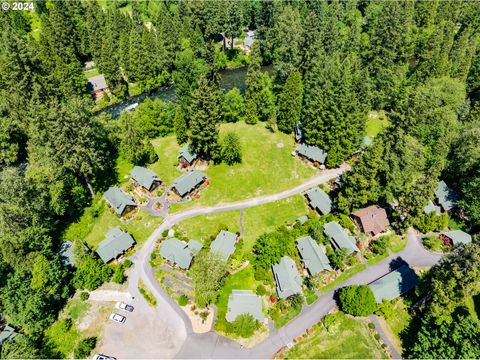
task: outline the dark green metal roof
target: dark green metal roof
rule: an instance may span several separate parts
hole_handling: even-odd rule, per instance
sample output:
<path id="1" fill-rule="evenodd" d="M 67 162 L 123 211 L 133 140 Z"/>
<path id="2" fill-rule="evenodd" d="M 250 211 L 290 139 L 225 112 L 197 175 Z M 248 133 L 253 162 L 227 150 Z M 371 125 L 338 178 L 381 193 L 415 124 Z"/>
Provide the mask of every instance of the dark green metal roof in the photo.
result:
<path id="1" fill-rule="evenodd" d="M 297 269 L 295 262 L 288 256 L 283 256 L 278 264 L 274 264 L 272 267 L 276 284 L 277 295 L 282 299 L 286 298 L 294 294 L 303 292 L 301 286 L 303 281 Z"/>
<path id="2" fill-rule="evenodd" d="M 385 275 L 369 284 L 369 286 L 375 297 L 377 303 L 382 303 L 384 299 L 390 301 L 415 287 L 418 283 L 418 279 L 414 271 L 406 265 L 404 265 L 399 268 Z"/>
<path id="3" fill-rule="evenodd" d="M 118 227 L 114 227 L 106 234 L 106 238 L 100 243 L 96 252 L 105 264 L 114 259 L 121 255 L 135 244 L 133 237 L 128 233 L 122 230 Z"/>
<path id="4" fill-rule="evenodd" d="M 439 182 L 435 191 L 435 194 L 438 200 L 438 202 L 443 209 L 444 211 L 448 211 L 456 206 L 457 202 L 457 195 L 454 190 L 448 187 L 446 183 L 443 180 Z"/>
<path id="5" fill-rule="evenodd" d="M 127 206 L 137 206 L 132 196 L 124 192 L 118 187 L 115 186 L 108 189 L 104 194 L 105 199 L 106 199 L 118 215 L 122 215 L 125 210 Z"/>
<path id="6" fill-rule="evenodd" d="M 190 164 L 197 158 L 197 154 L 195 152 L 191 151 L 190 150 L 190 146 L 191 145 L 187 144 L 183 146 L 179 151 L 178 159 L 180 160 L 182 157 Z"/>
<path id="7" fill-rule="evenodd" d="M 452 240 L 453 245 L 468 244 L 472 242 L 472 236 L 469 234 L 461 230 L 454 230 L 452 231 L 441 233 L 445 236 Z"/>
<path id="8" fill-rule="evenodd" d="M 138 166 L 134 166 L 130 174 L 132 178 L 133 179 L 141 186 L 146 189 L 149 190 L 151 189 L 155 182 L 159 182 L 160 180 L 156 174 L 151 170 L 143 167 Z"/>
<path id="9" fill-rule="evenodd" d="M 182 197 L 189 193 L 194 189 L 206 179 L 206 175 L 198 171 L 193 171 L 185 174 L 180 177 L 172 184 L 172 188 L 175 188 L 179 195 Z"/>
<path id="10" fill-rule="evenodd" d="M 297 154 L 298 154 L 310 160 L 311 161 L 315 161 L 322 164 L 324 163 L 327 155 L 326 151 L 316 146 L 313 146 L 305 144 L 300 144 L 296 149 Z"/>
<path id="11" fill-rule="evenodd" d="M 221 230 L 215 239 L 211 244 L 210 249 L 215 252 L 219 253 L 226 263 L 228 261 L 229 257 L 233 254 L 235 250 L 235 246 L 237 238 L 237 235 L 228 231 Z"/>
<path id="12" fill-rule="evenodd" d="M 260 322 L 264 321 L 265 317 L 262 311 L 262 302 L 261 297 L 255 294 L 250 290 L 233 290 L 228 300 L 228 304 L 226 317 L 227 321 L 231 322 L 235 321 L 238 316 L 244 314 L 248 314 L 252 315 L 254 319 L 258 320 Z"/>
<path id="13" fill-rule="evenodd" d="M 305 194 L 307 198 L 308 198 L 313 209 L 315 209 L 324 215 L 330 213 L 332 209 L 332 201 L 328 195 L 321 189 L 317 187 L 308 190 Z"/>
<path id="14" fill-rule="evenodd" d="M 324 232 L 329 238 L 332 245 L 335 249 L 344 248 L 348 251 L 348 254 L 352 254 L 354 252 L 359 252 L 359 249 L 357 248 L 355 239 L 353 236 L 349 236 L 341 226 L 336 222 L 333 221 L 329 223 L 323 225 Z"/>
<path id="15" fill-rule="evenodd" d="M 321 272 L 326 270 L 328 271 L 332 270 L 331 266 L 327 257 L 323 251 L 315 241 L 314 239 L 309 236 L 297 239 L 297 248 L 300 254 L 302 260 L 305 266 L 308 270 L 311 275 L 315 275 Z"/>
<path id="16" fill-rule="evenodd" d="M 194 255 L 192 251 L 185 242 L 179 240 L 175 238 L 171 238 L 163 241 L 160 248 L 160 253 L 162 257 L 169 261 L 175 263 L 179 267 L 183 269 L 189 269 Z"/>

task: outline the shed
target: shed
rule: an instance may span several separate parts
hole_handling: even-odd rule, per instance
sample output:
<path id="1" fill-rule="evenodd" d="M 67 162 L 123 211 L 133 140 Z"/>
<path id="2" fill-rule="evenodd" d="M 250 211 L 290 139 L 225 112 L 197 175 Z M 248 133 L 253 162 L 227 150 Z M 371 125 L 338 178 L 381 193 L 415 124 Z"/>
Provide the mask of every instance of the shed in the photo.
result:
<path id="1" fill-rule="evenodd" d="M 1 345 L 6 341 L 14 339 L 15 337 L 19 335 L 20 334 L 16 332 L 15 329 L 7 324 L 0 333 L 0 345 Z"/>
<path id="2" fill-rule="evenodd" d="M 119 188 L 115 186 L 110 188 L 104 193 L 104 197 L 115 211 L 115 212 L 121 216 L 125 213 L 131 210 L 137 206 L 132 196 L 124 192 Z"/>
<path id="3" fill-rule="evenodd" d="M 311 207 L 319 212 L 323 215 L 330 213 L 333 207 L 332 205 L 332 201 L 328 195 L 321 189 L 316 187 L 306 191 L 305 195 L 309 200 Z"/>
<path id="4" fill-rule="evenodd" d="M 179 196 L 183 197 L 188 194 L 194 190 L 206 180 L 206 175 L 198 171 L 193 171 L 185 174 L 181 176 L 172 184 L 171 188 L 176 191 Z"/>
<path id="5" fill-rule="evenodd" d="M 448 211 L 457 206 L 457 195 L 454 190 L 448 187 L 446 183 L 442 179 L 438 184 L 435 190 L 435 194 L 439 204 L 444 211 Z"/>
<path id="6" fill-rule="evenodd" d="M 58 253 L 60 256 L 60 261 L 66 266 L 74 267 L 75 266 L 75 262 L 73 248 L 74 244 L 70 241 L 66 240 L 61 243 L 60 246 Z"/>
<path id="7" fill-rule="evenodd" d="M 444 232 L 440 234 L 444 236 L 451 240 L 453 245 L 468 244 L 472 242 L 472 236 L 469 234 L 461 230 L 452 230 L 454 231 Z"/>
<path id="8" fill-rule="evenodd" d="M 237 241 L 237 235 L 229 231 L 221 230 L 220 232 L 212 243 L 210 247 L 211 251 L 219 253 L 226 263 L 230 256 L 234 253 L 235 249 L 236 239 Z"/>
<path id="9" fill-rule="evenodd" d="M 255 40 L 255 35 L 254 31 L 247 31 L 244 41 L 244 46 L 250 48 L 252 48 Z"/>
<path id="10" fill-rule="evenodd" d="M 189 144 L 185 144 L 179 151 L 178 158 L 179 162 L 183 164 L 191 165 L 197 158 L 197 154 L 195 152 L 191 151 L 190 150 L 190 146 Z"/>
<path id="11" fill-rule="evenodd" d="M 341 226 L 337 222 L 333 221 L 323 225 L 324 232 L 329 238 L 332 245 L 335 249 L 343 248 L 347 250 L 349 255 L 355 252 L 361 252 L 356 245 L 356 241 L 353 236 L 349 236 Z"/>
<path id="12" fill-rule="evenodd" d="M 151 170 L 144 167 L 134 166 L 130 174 L 132 179 L 139 185 L 149 191 L 153 190 L 157 185 L 161 183 L 161 181 L 155 173 Z"/>
<path id="13" fill-rule="evenodd" d="M 302 279 L 298 271 L 294 261 L 288 256 L 283 256 L 278 264 L 273 264 L 272 269 L 276 284 L 277 295 L 282 299 L 286 298 L 290 296 L 298 293 L 302 293 Z"/>
<path id="14" fill-rule="evenodd" d="M 262 311 L 262 302 L 261 297 L 255 294 L 250 290 L 232 290 L 230 297 L 229 295 L 226 317 L 227 321 L 231 322 L 235 321 L 238 316 L 243 314 L 247 314 L 251 315 L 255 319 L 260 322 L 264 322 L 265 317 Z"/>
<path id="15" fill-rule="evenodd" d="M 322 272 L 323 271 L 328 271 L 332 270 L 328 259 L 326 255 L 314 239 L 309 236 L 297 239 L 297 248 L 299 252 L 305 267 L 312 276 Z"/>
<path id="16" fill-rule="evenodd" d="M 308 220 L 308 216 L 306 215 L 302 215 L 304 216 L 300 216 L 299 219 L 298 217 L 296 221 L 300 223 L 301 225 L 305 224 Z"/>
<path id="17" fill-rule="evenodd" d="M 123 254 L 129 249 L 134 246 L 135 242 L 132 236 L 128 233 L 122 230 L 118 227 L 114 227 L 106 234 L 106 238 L 99 245 L 96 252 L 103 262 L 107 263 L 115 259 L 119 256 Z"/>
<path id="18" fill-rule="evenodd" d="M 175 238 L 171 238 L 163 241 L 160 248 L 160 252 L 161 256 L 171 263 L 175 263 L 177 266 L 183 269 L 189 269 L 194 255 L 191 248 L 189 248 L 188 244 Z"/>
<path id="19" fill-rule="evenodd" d="M 369 286 L 373 293 L 376 301 L 379 304 L 383 302 L 383 299 L 390 301 L 394 299 L 417 286 L 418 282 L 418 279 L 414 271 L 407 265 L 404 265 L 399 268 L 390 272 L 369 284 Z"/>
<path id="20" fill-rule="evenodd" d="M 316 146 L 313 146 L 305 144 L 300 144 L 295 150 L 298 155 L 303 157 L 313 162 L 317 162 L 322 164 L 324 163 L 326 159 L 327 153 L 326 151 Z"/>
<path id="21" fill-rule="evenodd" d="M 362 229 L 363 232 L 369 234 L 376 235 L 382 232 L 389 226 L 389 221 L 385 209 L 380 207 L 376 205 L 372 205 L 372 206 L 352 212 L 351 215 Z"/>
<path id="22" fill-rule="evenodd" d="M 433 203 L 433 201 L 429 200 L 428 204 L 424 207 L 424 211 L 427 215 L 431 213 L 435 212 L 436 215 L 440 215 L 441 213 L 441 208 Z"/>
<path id="23" fill-rule="evenodd" d="M 303 128 L 301 123 L 299 123 L 295 126 L 294 131 L 295 137 L 295 141 L 299 143 L 303 141 L 304 135 L 304 133 Z"/>

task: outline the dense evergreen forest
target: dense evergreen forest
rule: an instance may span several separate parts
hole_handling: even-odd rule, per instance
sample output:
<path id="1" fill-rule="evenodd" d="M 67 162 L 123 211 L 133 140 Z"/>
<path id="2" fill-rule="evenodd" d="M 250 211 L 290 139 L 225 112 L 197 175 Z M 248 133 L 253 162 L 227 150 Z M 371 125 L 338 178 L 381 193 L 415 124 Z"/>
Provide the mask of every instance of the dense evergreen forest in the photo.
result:
<path id="1" fill-rule="evenodd" d="M 136 164 L 153 162 L 156 157 L 149 139 L 175 132 L 179 143 L 191 142 L 193 149 L 206 160 L 219 161 L 218 123 L 225 121 L 263 122 L 270 130 L 291 133 L 298 122 L 302 124 L 306 144 L 317 145 L 328 152 L 326 167 L 335 167 L 350 159 L 361 146 L 369 111 L 385 110 L 390 123 L 352 165 L 352 170 L 344 175 L 336 206 L 345 212 L 378 202 L 389 207 L 398 230 L 430 221 L 422 212 L 439 179 L 445 179 L 459 194 L 460 207 L 454 216 L 474 235 L 474 244 L 446 258 L 431 276 L 434 304 L 424 313 L 407 355 L 413 357 L 480 357 L 480 349 L 462 349 L 461 344 L 480 328 L 463 314 L 456 314 L 453 305 L 462 297 L 480 293 L 478 249 L 480 225 L 480 2 L 456 0 L 404 1 L 352 0 L 341 1 L 179 0 L 131 1 L 35 1 L 35 12 L 2 11 L 0 17 L 0 313 L 24 335 L 3 345 L 1 358 L 28 358 L 53 357 L 43 339 L 43 331 L 51 324 L 75 288 L 85 288 L 84 274 L 97 266 L 100 279 L 110 274 L 93 257 L 84 253 L 76 273 L 64 267 L 56 254 L 66 225 L 79 217 L 94 195 L 114 182 L 114 162 L 119 154 Z M 140 91 L 148 91 L 174 82 L 178 103 L 149 102 L 141 111 L 124 113 L 118 121 L 93 114 L 94 102 L 86 87 L 82 64 L 93 60 L 117 99 L 128 98 L 131 83 Z M 233 52 L 221 35 L 232 41 L 248 29 L 255 30 L 255 43 L 249 56 L 245 94 L 236 89 L 223 94 L 219 88 L 219 72 Z M 265 63 L 274 65 L 272 75 L 260 70 Z M 463 276 L 463 260 L 470 268 L 469 276 Z"/>

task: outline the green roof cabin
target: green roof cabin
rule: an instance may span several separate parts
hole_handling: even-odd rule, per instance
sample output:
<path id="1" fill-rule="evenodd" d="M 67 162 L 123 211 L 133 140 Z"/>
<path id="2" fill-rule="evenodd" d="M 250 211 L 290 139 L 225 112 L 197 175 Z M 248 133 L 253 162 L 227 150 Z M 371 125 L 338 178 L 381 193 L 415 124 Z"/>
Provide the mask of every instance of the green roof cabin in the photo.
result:
<path id="1" fill-rule="evenodd" d="M 134 166 L 130 174 L 132 179 L 134 180 L 136 184 L 142 187 L 148 191 L 151 191 L 157 187 L 162 182 L 155 173 L 149 169 L 142 167 L 138 166 Z"/>
<path id="2" fill-rule="evenodd" d="M 323 215 L 330 213 L 332 209 L 332 201 L 328 195 L 321 189 L 316 187 L 306 191 L 305 195 L 308 199 L 310 203 L 311 208 L 317 211 Z"/>
<path id="3" fill-rule="evenodd" d="M 219 253 L 226 263 L 230 256 L 234 253 L 235 249 L 235 245 L 237 240 L 237 235 L 229 231 L 221 230 L 213 242 L 212 242 L 210 247 L 211 251 Z"/>
<path id="4" fill-rule="evenodd" d="M 117 258 L 125 253 L 129 249 L 134 246 L 135 242 L 132 236 L 128 233 L 122 230 L 118 226 L 108 231 L 105 239 L 99 245 L 96 252 L 103 262 L 107 263 Z"/>
<path id="5" fill-rule="evenodd" d="M 265 317 L 262 311 L 262 302 L 261 297 L 255 294 L 250 290 L 232 290 L 230 297 L 229 295 L 226 317 L 227 321 L 232 322 L 236 320 L 239 315 L 245 314 L 249 314 L 255 319 L 260 322 L 264 322 Z"/>
<path id="6" fill-rule="evenodd" d="M 171 263 L 175 264 L 179 267 L 186 270 L 190 268 L 193 258 L 200 250 L 202 246 L 194 240 L 190 240 L 188 244 L 175 238 L 171 238 L 163 241 L 160 248 L 160 252 L 161 256 Z"/>
<path id="7" fill-rule="evenodd" d="M 122 216 L 132 210 L 137 206 L 132 196 L 124 192 L 119 188 L 115 186 L 110 188 L 104 193 L 104 197 L 110 205 L 118 215 Z"/>
<path id="8" fill-rule="evenodd" d="M 0 345 L 1 345 L 6 341 L 14 339 L 15 337 L 19 335 L 20 334 L 16 332 L 15 329 L 7 324 L 7 325 L 3 326 L 5 327 L 1 330 L 0 335 Z"/>
<path id="9" fill-rule="evenodd" d="M 197 154 L 194 152 L 190 151 L 190 145 L 186 144 L 179 150 L 178 159 L 179 163 L 185 167 L 188 166 L 192 165 L 193 163 L 197 158 Z"/>
<path id="10" fill-rule="evenodd" d="M 313 146 L 305 144 L 301 144 L 295 149 L 296 154 L 311 161 L 312 162 L 318 162 L 318 163 L 322 164 L 324 163 L 326 159 L 327 153 L 326 151 L 316 146 Z"/>
<path id="11" fill-rule="evenodd" d="M 288 256 L 281 257 L 280 263 L 272 265 L 272 270 L 275 278 L 277 294 L 279 298 L 283 299 L 298 293 L 302 293 L 302 288 L 301 286 L 303 282 L 301 277 L 297 269 L 295 262 Z"/>
<path id="12" fill-rule="evenodd" d="M 331 244 L 333 248 L 338 249 L 343 248 L 347 250 L 348 255 L 349 255 L 355 252 L 360 252 L 356 245 L 356 241 L 353 236 L 349 236 L 341 226 L 336 222 L 333 221 L 329 223 L 323 225 L 324 232 L 329 238 Z"/>
<path id="13" fill-rule="evenodd" d="M 299 217 L 295 220 L 302 225 L 306 223 L 308 221 L 308 217 L 307 215 L 303 215 Z"/>
<path id="14" fill-rule="evenodd" d="M 464 244 L 468 244 L 472 242 L 472 236 L 469 234 L 461 230 L 454 230 L 452 231 L 440 233 L 440 237 L 443 237 L 442 236 L 447 238 L 451 241 L 453 246 Z"/>
<path id="15" fill-rule="evenodd" d="M 193 171 L 184 174 L 175 180 L 171 187 L 180 197 L 183 197 L 190 193 L 199 187 L 206 179 L 206 175 L 198 171 Z"/>
<path id="16" fill-rule="evenodd" d="M 436 215 L 440 215 L 441 213 L 441 208 L 433 203 L 433 201 L 429 200 L 428 204 L 424 207 L 424 213 L 428 215 L 429 214 L 434 212 Z"/>
<path id="17" fill-rule="evenodd" d="M 59 249 L 58 253 L 60 257 L 60 260 L 64 266 L 70 267 L 74 267 L 75 265 L 75 261 L 74 257 L 73 248 L 74 244 L 70 241 L 66 240 L 61 243 Z"/>
<path id="18" fill-rule="evenodd" d="M 439 204 L 442 208 L 444 211 L 448 211 L 457 206 L 457 195 L 454 190 L 448 187 L 446 183 L 443 180 L 438 183 L 436 190 L 435 188 L 435 194 Z"/>
<path id="19" fill-rule="evenodd" d="M 374 294 L 375 299 L 378 304 L 382 303 L 384 298 L 389 301 L 394 299 L 417 286 L 418 282 L 418 279 L 414 271 L 407 265 L 404 265 L 399 268 L 379 278 L 368 285 Z"/>
<path id="20" fill-rule="evenodd" d="M 309 274 L 313 276 L 320 273 L 324 271 L 328 271 L 332 270 L 329 261 L 327 257 L 323 251 L 319 246 L 315 240 L 309 236 L 303 237 L 296 240 L 297 246 L 298 251 L 306 269 L 308 270 Z"/>

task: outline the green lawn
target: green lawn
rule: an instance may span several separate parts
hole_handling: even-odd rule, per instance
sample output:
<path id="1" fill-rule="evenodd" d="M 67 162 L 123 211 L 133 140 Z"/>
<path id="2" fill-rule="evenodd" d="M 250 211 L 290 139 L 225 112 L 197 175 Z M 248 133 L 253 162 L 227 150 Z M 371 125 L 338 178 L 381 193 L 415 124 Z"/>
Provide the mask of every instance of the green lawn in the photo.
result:
<path id="1" fill-rule="evenodd" d="M 273 315 L 272 313 L 272 319 L 274 322 L 274 326 L 277 330 L 278 329 L 284 326 L 289 322 L 299 315 L 302 309 L 301 308 L 297 309 L 293 307 L 289 307 L 288 309 L 280 313 Z"/>
<path id="2" fill-rule="evenodd" d="M 284 357 L 291 359 L 371 359 L 388 358 L 377 341 L 365 322 L 347 316 L 340 312 L 337 316 L 337 325 L 329 332 L 321 325 L 316 326 L 316 332 L 308 336 L 288 351 Z"/>
<path id="3" fill-rule="evenodd" d="M 389 237 L 389 248 L 390 248 L 392 252 L 397 253 L 401 251 L 406 247 L 407 243 L 407 236 L 402 236 L 395 234 L 391 234 L 389 235 L 385 235 Z"/>
<path id="4" fill-rule="evenodd" d="M 403 330 L 407 328 L 412 318 L 408 311 L 408 308 L 404 301 L 402 297 L 400 297 L 393 301 L 394 307 L 394 316 L 390 317 L 391 318 L 386 319 L 386 322 L 390 328 L 397 340 L 397 344 L 401 346 L 402 342 L 400 334 L 401 334 Z M 397 349 L 401 354 L 402 348 Z"/>
<path id="5" fill-rule="evenodd" d="M 186 232 L 188 238 L 193 239 L 201 240 L 201 241 L 215 233 L 220 225 L 225 225 L 229 231 L 234 232 L 239 231 L 239 221 L 240 211 L 230 211 L 227 212 L 203 215 L 190 218 L 185 220 L 178 224 L 178 227 Z"/>
<path id="6" fill-rule="evenodd" d="M 77 298 L 76 299 L 72 299 L 69 303 L 68 312 L 68 316 L 74 320 L 75 321 L 77 321 L 83 317 L 88 311 L 91 307 L 91 303 L 87 301 L 83 301 Z"/>
<path id="7" fill-rule="evenodd" d="M 384 128 L 389 125 L 389 121 L 387 117 L 383 111 L 378 112 L 376 111 L 372 111 L 371 110 L 370 115 L 372 115 L 376 117 L 369 116 L 367 120 L 366 127 L 366 135 L 372 137 L 374 137 L 378 135 L 381 131 Z"/>
<path id="8" fill-rule="evenodd" d="M 331 283 L 319 289 L 319 293 L 322 294 L 326 293 L 330 291 L 336 286 L 347 280 L 347 279 L 360 272 L 366 269 L 366 265 L 364 264 L 359 264 L 347 270 L 346 270 Z"/>
<path id="9" fill-rule="evenodd" d="M 227 132 L 233 131 L 239 136 L 242 147 L 243 163 L 230 166 L 225 164 L 215 165 L 211 164 L 205 172 L 211 181 L 208 188 L 202 191 L 200 198 L 184 205 L 175 207 L 178 210 L 197 205 L 212 205 L 220 203 L 242 200 L 257 196 L 280 192 L 298 185 L 315 175 L 315 171 L 302 163 L 299 159 L 292 157 L 291 153 L 295 147 L 292 136 L 278 132 L 272 133 L 266 129 L 263 123 L 252 126 L 241 122 L 221 125 L 220 133 L 222 137 Z M 151 166 L 158 175 L 169 183 L 182 174 L 175 169 L 179 147 L 176 143 L 174 136 L 156 139 L 152 142 L 159 156 L 159 161 Z"/>
<path id="10" fill-rule="evenodd" d="M 84 76 L 87 81 L 88 79 L 101 74 L 99 70 L 97 69 L 93 69 L 89 71 L 84 71 Z"/>
<path id="11" fill-rule="evenodd" d="M 476 295 L 478 296 L 471 297 L 467 297 L 465 300 L 465 306 L 468 310 L 471 315 L 474 319 L 478 319 L 480 314 L 480 295 Z"/>

